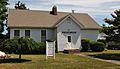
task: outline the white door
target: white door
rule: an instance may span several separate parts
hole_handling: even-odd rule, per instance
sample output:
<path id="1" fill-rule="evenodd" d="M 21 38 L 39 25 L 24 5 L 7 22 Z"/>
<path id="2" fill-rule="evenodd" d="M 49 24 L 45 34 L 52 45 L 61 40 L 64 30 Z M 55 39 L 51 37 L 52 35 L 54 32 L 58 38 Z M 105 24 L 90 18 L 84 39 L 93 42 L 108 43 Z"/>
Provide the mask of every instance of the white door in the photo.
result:
<path id="1" fill-rule="evenodd" d="M 72 36 L 68 35 L 70 36 L 66 36 L 66 42 L 64 50 L 65 49 L 71 49 L 72 42 L 71 44 L 72 40 Z"/>

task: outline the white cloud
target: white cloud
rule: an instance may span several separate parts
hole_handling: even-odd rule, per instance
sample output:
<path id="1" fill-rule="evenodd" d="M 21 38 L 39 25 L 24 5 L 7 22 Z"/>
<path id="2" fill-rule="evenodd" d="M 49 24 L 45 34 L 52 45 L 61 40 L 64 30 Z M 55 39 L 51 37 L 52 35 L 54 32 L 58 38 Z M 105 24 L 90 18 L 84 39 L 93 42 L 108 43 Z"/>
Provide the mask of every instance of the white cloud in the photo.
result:
<path id="1" fill-rule="evenodd" d="M 94 12 L 110 12 L 108 11 L 112 12 L 110 11 L 117 8 L 119 8 L 119 6 L 109 6 L 109 7 L 105 5 L 101 5 L 104 3 L 108 3 L 112 4 L 112 2 L 115 2 L 120 1 L 120 0 L 20 0 L 21 2 L 25 2 L 27 6 L 33 9 L 38 9 L 45 8 L 47 9 L 45 10 L 49 9 L 45 7 L 48 7 L 54 5 L 52 4 L 58 5 L 63 7 L 66 6 L 71 9 L 76 9 L 74 10 L 80 11 L 78 10 L 85 12 L 83 11 L 87 12 L 85 11 L 91 12 L 89 11 Z M 19 0 L 10 0 L 10 1 L 12 5 L 9 6 L 12 7 L 13 7 L 13 1 L 14 3 L 18 1 Z M 59 10 L 65 10 L 63 9 L 65 8 L 61 9 Z M 76 6 L 73 8 L 71 7 Z M 34 7 L 36 8 L 33 8 Z"/>
<path id="2" fill-rule="evenodd" d="M 111 6 L 113 7 L 109 7 L 112 9 L 120 9 L 120 6 Z"/>
<path id="3" fill-rule="evenodd" d="M 57 4 L 68 4 L 77 5 L 86 6 L 90 6 L 94 7 L 98 6 L 102 3 L 116 1 L 120 1 L 120 0 L 55 0 L 54 2 Z"/>

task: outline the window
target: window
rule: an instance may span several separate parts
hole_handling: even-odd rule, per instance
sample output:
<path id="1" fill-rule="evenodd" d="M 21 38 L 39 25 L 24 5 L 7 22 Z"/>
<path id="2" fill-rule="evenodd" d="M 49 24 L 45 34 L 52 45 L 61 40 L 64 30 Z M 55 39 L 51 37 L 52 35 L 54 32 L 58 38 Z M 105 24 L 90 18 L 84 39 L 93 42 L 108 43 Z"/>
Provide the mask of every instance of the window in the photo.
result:
<path id="1" fill-rule="evenodd" d="M 41 42 L 45 42 L 46 40 L 46 30 L 41 30 Z"/>
<path id="2" fill-rule="evenodd" d="M 20 37 L 20 30 L 14 30 L 14 37 Z"/>
<path id="3" fill-rule="evenodd" d="M 71 36 L 68 36 L 68 42 L 71 42 Z"/>
<path id="4" fill-rule="evenodd" d="M 30 37 L 30 30 L 25 30 L 25 37 Z"/>

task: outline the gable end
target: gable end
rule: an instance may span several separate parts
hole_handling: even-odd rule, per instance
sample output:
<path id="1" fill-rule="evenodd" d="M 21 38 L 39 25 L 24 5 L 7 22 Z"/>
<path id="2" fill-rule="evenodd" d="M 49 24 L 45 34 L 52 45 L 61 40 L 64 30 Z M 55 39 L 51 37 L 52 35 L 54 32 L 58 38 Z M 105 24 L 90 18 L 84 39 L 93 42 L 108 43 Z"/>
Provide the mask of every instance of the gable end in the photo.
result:
<path id="1" fill-rule="evenodd" d="M 71 21 L 74 21 L 80 28 L 84 28 L 84 25 L 83 25 L 74 17 L 70 14 L 68 14 L 68 15 L 58 21 L 54 26 L 54 27 L 58 27 L 61 23 L 64 23 L 62 22 L 69 18 L 73 20 Z"/>

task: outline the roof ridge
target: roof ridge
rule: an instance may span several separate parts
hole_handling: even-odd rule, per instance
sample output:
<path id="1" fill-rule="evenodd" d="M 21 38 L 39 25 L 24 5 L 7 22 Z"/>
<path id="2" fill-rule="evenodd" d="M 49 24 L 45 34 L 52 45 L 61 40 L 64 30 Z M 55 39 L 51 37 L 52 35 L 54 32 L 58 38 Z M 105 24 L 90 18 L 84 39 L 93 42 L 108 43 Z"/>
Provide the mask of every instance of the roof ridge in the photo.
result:
<path id="1" fill-rule="evenodd" d="M 51 12 L 47 10 L 26 10 L 14 9 L 10 9 L 8 10 L 13 10 L 22 11 L 26 11 L 39 12 Z M 71 14 L 88 14 L 86 13 L 80 13 L 76 12 L 78 13 L 74 13 L 68 12 L 58 11 L 58 13 L 62 13 Z"/>

